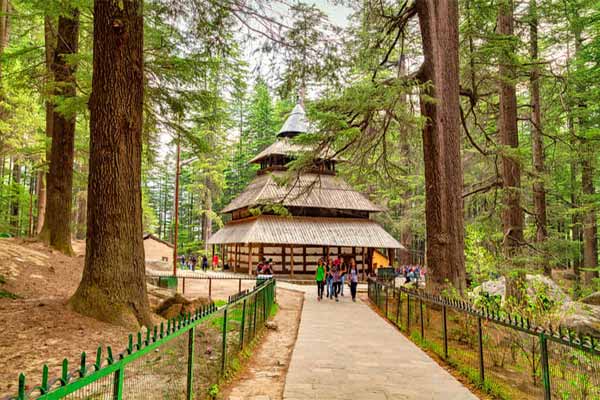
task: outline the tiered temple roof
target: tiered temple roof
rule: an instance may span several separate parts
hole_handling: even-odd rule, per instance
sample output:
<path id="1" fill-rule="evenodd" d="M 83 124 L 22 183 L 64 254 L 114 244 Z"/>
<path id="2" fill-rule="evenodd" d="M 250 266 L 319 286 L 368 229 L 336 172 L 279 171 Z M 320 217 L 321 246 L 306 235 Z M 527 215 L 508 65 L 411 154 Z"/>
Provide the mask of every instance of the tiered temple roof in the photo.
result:
<path id="1" fill-rule="evenodd" d="M 286 164 L 302 152 L 311 151 L 307 146 L 294 143 L 293 138 L 299 134 L 308 132 L 309 124 L 302 104 L 297 104 L 278 133 L 276 141 L 254 157 L 250 162 L 262 164 L 260 171 L 246 189 L 221 211 L 225 213 L 232 213 L 233 219 L 209 239 L 210 244 L 238 245 L 281 246 L 316 246 L 344 248 L 402 248 L 401 244 L 368 216 L 372 213 L 382 212 L 383 208 L 374 204 L 365 196 L 355 190 L 335 173 L 336 158 L 330 156 L 331 151 L 323 151 L 314 156 L 315 167 L 295 175 L 288 172 Z M 285 207 L 290 215 L 275 215 L 273 204 Z M 258 216 L 253 208 L 261 208 Z"/>

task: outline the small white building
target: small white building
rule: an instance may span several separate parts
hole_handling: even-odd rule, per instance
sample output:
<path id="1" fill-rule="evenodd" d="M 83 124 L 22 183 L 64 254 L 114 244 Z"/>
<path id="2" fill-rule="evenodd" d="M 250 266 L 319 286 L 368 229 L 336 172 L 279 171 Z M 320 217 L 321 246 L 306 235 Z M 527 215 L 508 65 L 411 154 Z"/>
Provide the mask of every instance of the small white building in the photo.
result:
<path id="1" fill-rule="evenodd" d="M 143 238 L 145 254 L 145 261 L 148 262 L 160 262 L 160 261 L 169 263 L 173 261 L 173 245 L 170 243 L 163 240 L 152 234 L 144 234 Z"/>

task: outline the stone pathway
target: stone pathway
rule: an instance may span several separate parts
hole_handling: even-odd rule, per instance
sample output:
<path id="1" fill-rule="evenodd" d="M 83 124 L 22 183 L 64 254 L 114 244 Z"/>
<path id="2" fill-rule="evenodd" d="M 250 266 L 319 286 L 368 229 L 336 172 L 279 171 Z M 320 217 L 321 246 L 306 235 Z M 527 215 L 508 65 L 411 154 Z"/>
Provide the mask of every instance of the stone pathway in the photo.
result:
<path id="1" fill-rule="evenodd" d="M 278 284 L 279 287 L 292 288 L 306 292 L 299 332 L 286 379 L 283 399 L 287 400 L 346 399 L 369 400 L 432 399 L 478 399 L 471 392 L 392 326 L 385 321 L 360 300 L 353 304 L 349 296 L 349 290 L 339 303 L 326 299 L 320 302 L 316 301 L 316 287 Z"/>

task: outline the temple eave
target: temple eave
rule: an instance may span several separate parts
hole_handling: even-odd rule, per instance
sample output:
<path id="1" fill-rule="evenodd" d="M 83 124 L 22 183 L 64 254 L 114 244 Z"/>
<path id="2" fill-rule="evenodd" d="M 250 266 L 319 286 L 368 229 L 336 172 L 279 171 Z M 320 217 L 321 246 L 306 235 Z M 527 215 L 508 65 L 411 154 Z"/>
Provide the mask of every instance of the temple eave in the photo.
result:
<path id="1" fill-rule="evenodd" d="M 260 215 L 260 216 L 239 221 L 233 221 L 226 225 L 209 239 L 209 244 L 258 244 L 312 246 L 366 247 L 371 248 L 403 249 L 404 247 L 376 222 L 368 219 L 348 218 L 291 217 L 268 215 Z"/>

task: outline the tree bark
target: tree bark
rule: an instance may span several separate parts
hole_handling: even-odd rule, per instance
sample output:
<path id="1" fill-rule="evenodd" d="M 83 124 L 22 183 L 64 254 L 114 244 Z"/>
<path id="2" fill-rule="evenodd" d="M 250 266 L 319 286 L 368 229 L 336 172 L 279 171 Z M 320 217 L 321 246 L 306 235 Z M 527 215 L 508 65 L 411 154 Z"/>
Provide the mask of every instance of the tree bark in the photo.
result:
<path id="1" fill-rule="evenodd" d="M 54 58 L 54 53 L 56 45 L 56 40 L 50 17 L 46 16 L 44 22 L 45 51 L 46 81 L 47 86 L 52 80 L 52 65 Z M 47 196 L 46 183 L 48 179 L 48 172 L 41 172 L 38 175 L 38 188 L 37 197 L 38 195 L 37 212 L 36 233 L 43 241 L 44 239 L 41 233 L 44 225 L 47 201 Z M 51 101 L 48 99 L 45 103 L 45 120 L 46 124 L 45 128 L 46 140 L 47 138 L 45 161 L 49 163 L 51 151 L 53 120 L 53 109 Z M 49 241 L 48 237 L 45 241 Z"/>
<path id="2" fill-rule="evenodd" d="M 530 0 L 529 8 L 530 18 L 530 54 L 533 65 L 530 76 L 531 127 L 533 164 L 535 179 L 533 185 L 533 196 L 536 219 L 536 241 L 544 255 L 542 258 L 542 265 L 544 274 L 550 277 L 552 272 L 544 245 L 547 238 L 547 226 L 546 195 L 544 182 L 545 166 L 545 160 L 543 144 L 542 131 L 540 90 L 540 74 L 538 64 L 539 60 L 538 43 L 538 27 L 537 4 L 537 0 Z"/>
<path id="3" fill-rule="evenodd" d="M 94 5 L 93 75 L 91 96 L 89 101 L 90 115 L 90 155 L 89 164 L 86 256 L 82 280 L 70 303 L 76 311 L 108 322 L 127 326 L 143 325 L 151 326 L 152 322 L 146 289 L 142 221 L 141 174 L 144 79 L 143 62 L 143 26 L 142 0 L 95 0 Z"/>
<path id="4" fill-rule="evenodd" d="M 573 158 L 570 162 L 570 196 L 572 213 L 571 220 L 572 228 L 571 226 L 572 236 L 571 240 L 575 242 L 577 246 L 574 259 L 573 260 L 573 273 L 575 277 L 574 298 L 579 297 L 581 286 L 581 273 L 580 269 L 582 265 L 582 248 L 581 243 L 582 239 L 581 228 L 581 217 L 578 212 L 579 204 L 579 194 L 577 181 L 578 165 L 578 161 Z M 576 149 L 577 147 L 575 136 L 575 129 L 574 120 L 570 109 L 567 120 L 569 131 L 571 134 L 571 143 L 572 149 Z"/>
<path id="5" fill-rule="evenodd" d="M 597 231 L 597 221 L 596 210 L 593 203 L 593 197 L 595 193 L 594 182 L 594 170 L 593 161 L 594 151 L 591 145 L 587 141 L 583 144 L 582 171 L 582 189 L 586 206 L 586 210 L 583 219 L 583 246 L 584 254 L 583 261 L 585 270 L 584 277 L 586 283 L 591 283 L 592 279 L 598 277 L 598 254 Z"/>
<path id="6" fill-rule="evenodd" d="M 424 51 L 423 80 L 431 82 L 432 86 L 424 92 L 420 99 L 422 115 L 426 117 L 427 121 L 423 129 L 423 145 L 425 165 L 426 197 L 426 215 L 428 280 L 428 289 L 435 293 L 439 293 L 450 286 L 462 293 L 466 288 L 466 277 L 464 255 L 463 210 L 462 193 L 463 180 L 460 146 L 459 67 L 458 2 L 451 0 L 424 0 L 416 2 Z M 435 101 L 427 100 L 432 97 Z"/>
<path id="7" fill-rule="evenodd" d="M 12 166 L 12 198 L 10 210 L 10 224 L 13 228 L 13 232 L 17 237 L 20 236 L 19 223 L 19 218 L 20 202 L 19 196 L 20 188 L 19 188 L 21 177 L 21 167 L 17 160 L 15 159 Z"/>
<path id="8" fill-rule="evenodd" d="M 75 235 L 76 239 L 81 240 L 85 239 L 86 225 L 87 203 L 87 193 L 85 190 L 79 192 L 77 196 L 77 216 L 75 222 Z"/>
<path id="9" fill-rule="evenodd" d="M 76 118 L 74 113 L 63 114 L 54 110 L 52 114 L 52 141 L 50 157 L 50 166 L 47 178 L 47 206 L 44 226 L 40 235 L 43 240 L 47 240 L 52 247 L 68 255 L 72 255 L 71 238 L 72 192 L 74 149 Z M 76 96 L 75 78 L 76 66 L 68 61 L 68 57 L 78 52 L 79 32 L 79 9 L 71 9 L 65 16 L 60 16 L 58 22 L 57 41 L 52 68 L 56 88 L 54 92 L 55 96 L 67 98 Z"/>
<path id="10" fill-rule="evenodd" d="M 582 217 L 583 227 L 582 231 L 583 235 L 583 260 L 584 280 L 587 284 L 591 283 L 592 279 L 598 277 L 598 259 L 597 226 L 597 213 L 593 198 L 595 193 L 594 180 L 594 165 L 595 149 L 592 143 L 587 139 L 579 135 L 581 163 L 581 175 L 582 195 L 581 204 L 585 209 Z M 581 25 L 576 24 L 574 30 L 576 55 L 580 53 L 583 42 L 582 31 Z M 578 122 L 579 128 L 585 128 L 587 124 L 586 119 L 579 117 Z M 577 107 L 581 109 L 586 109 L 587 105 L 585 101 L 581 99 Z M 579 83 L 576 88 L 578 92 L 584 92 L 585 89 Z"/>
<path id="11" fill-rule="evenodd" d="M 502 215 L 504 237 L 503 246 L 506 256 L 510 257 L 517 254 L 524 243 L 523 226 L 524 215 L 520 203 L 521 170 L 519 161 L 509 152 L 518 148 L 517 109 L 516 90 L 514 81 L 516 72 L 512 60 L 514 53 L 514 47 L 506 44 L 502 51 L 499 67 L 500 83 L 500 99 L 499 130 L 501 143 L 505 147 L 501 158 L 502 162 L 503 200 L 504 205 Z M 509 37 L 513 37 L 513 0 L 501 0 L 499 7 L 498 20 L 497 25 L 499 34 Z"/>
<path id="12" fill-rule="evenodd" d="M 205 210 L 202 216 L 202 241 L 203 239 L 205 253 L 208 253 L 208 241 L 212 235 L 212 221 L 210 216 L 210 212 L 212 209 L 212 197 L 210 189 L 208 187 L 208 179 L 207 182 L 207 187 L 205 191 Z"/>

